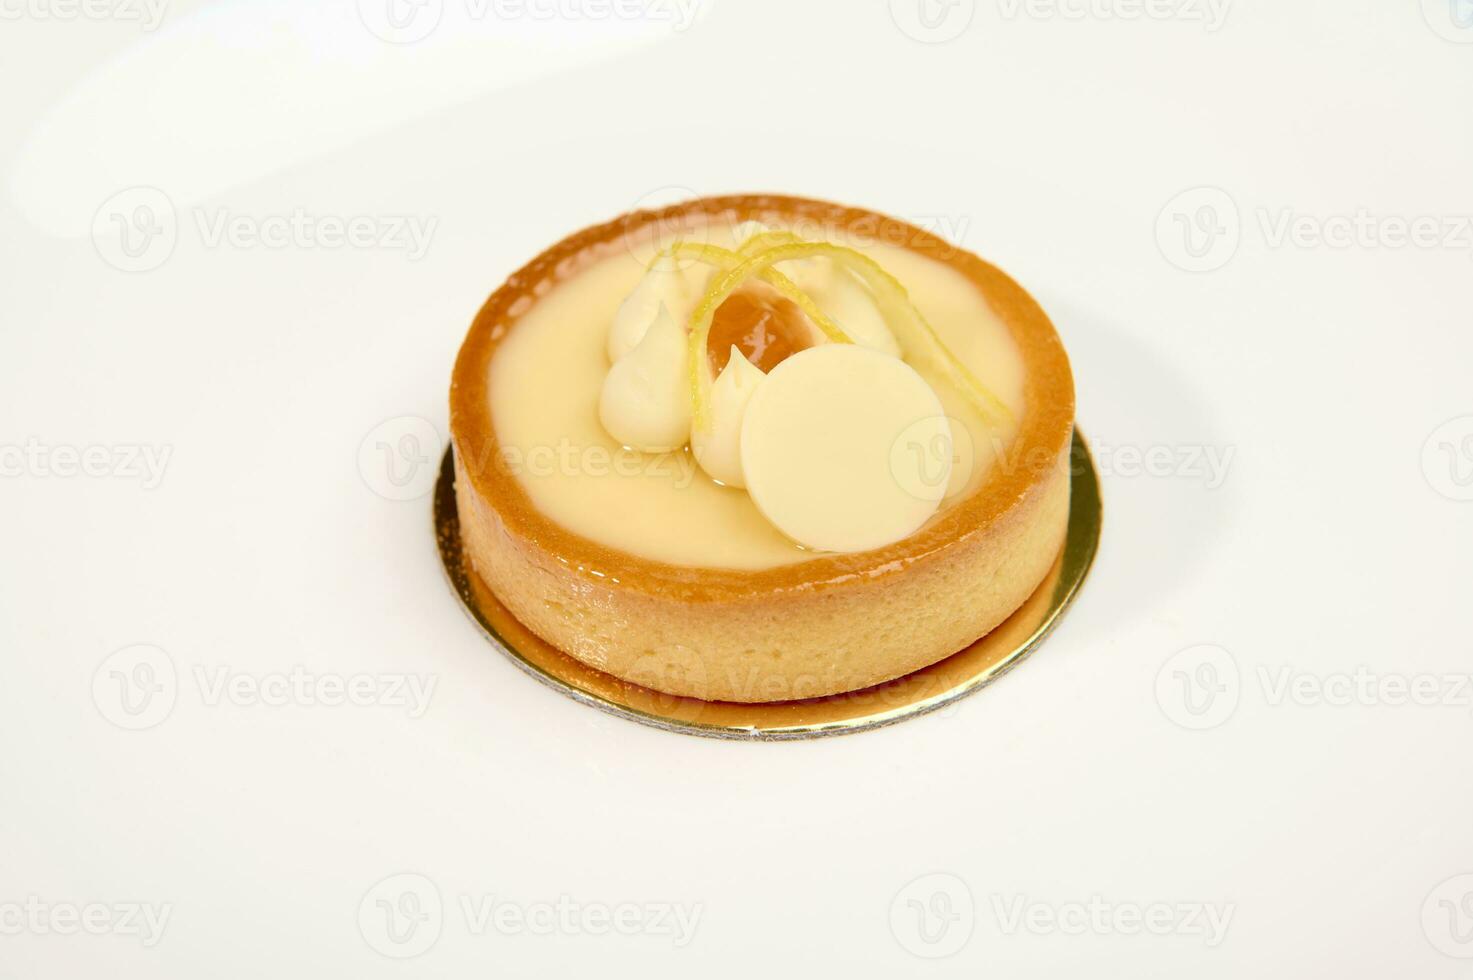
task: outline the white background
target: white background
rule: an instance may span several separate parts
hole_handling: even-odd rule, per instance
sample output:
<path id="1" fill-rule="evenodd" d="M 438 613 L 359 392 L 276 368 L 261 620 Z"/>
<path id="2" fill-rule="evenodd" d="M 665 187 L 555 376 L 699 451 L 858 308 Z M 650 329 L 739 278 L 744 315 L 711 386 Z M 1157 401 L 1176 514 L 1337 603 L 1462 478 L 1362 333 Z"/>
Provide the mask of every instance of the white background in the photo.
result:
<path id="1" fill-rule="evenodd" d="M 65 0 L 0 0 L 0 651 L 0 977 L 796 976 L 1465 977 L 1473 967 L 1470 727 L 1468 598 L 1473 556 L 1473 339 L 1470 325 L 1473 35 L 1444 0 L 1238 0 L 1218 9 L 1184 2 L 933 0 L 921 22 L 916 0 L 705 0 L 693 23 L 484 16 L 450 0 L 422 39 L 375 36 L 350 2 L 173 3 L 150 31 L 130 5 L 78 11 Z M 729 744 L 665 734 L 599 714 L 543 689 L 490 649 L 460 612 L 438 568 L 422 474 L 396 487 L 374 447 L 444 424 L 449 367 L 474 310 L 508 272 L 562 235 L 650 200 L 742 190 L 777 190 L 864 205 L 932 226 L 1012 272 L 1054 316 L 1076 367 L 1080 421 L 1105 466 L 1106 530 L 1096 569 L 1059 631 L 1025 666 L 951 712 L 856 737 L 778 745 Z M 435 681 L 427 709 L 210 696 L 214 678 L 264 679 L 297 669 L 331 680 L 413 674 Z M 435 222 L 422 256 L 384 243 L 332 247 L 322 238 L 253 246 L 248 231 L 300 210 L 306 217 Z M 598 914 L 627 902 L 700 911 L 694 935 L 591 933 Z M 463 910 L 488 898 L 526 910 L 560 900 L 580 913 L 547 935 L 478 923 Z M 141 184 L 166 194 L 160 250 L 124 256 L 111 217 L 136 218 Z M 176 682 L 137 717 L 117 701 L 133 645 Z M 412 942 L 385 938 L 381 906 L 408 887 L 428 903 Z M 169 909 L 157 942 L 113 915 L 126 902 Z M 1315 701 L 1357 670 L 1389 683 L 1339 706 Z M 158 481 L 122 463 L 131 446 L 169 452 Z M 101 903 L 96 934 L 58 934 L 68 912 Z M 1184 917 L 1193 902 L 1231 912 L 1217 938 Z M 1399 703 L 1395 685 L 1429 676 L 1436 704 Z M 1398 246 L 1397 226 L 1432 219 L 1438 242 Z M 93 474 L 70 473 L 64 447 L 95 448 Z M 1130 927 L 1131 911 L 1171 916 L 1162 936 Z M 1091 900 L 1123 915 L 1100 924 L 1075 916 Z M 239 218 L 246 237 L 207 238 L 220 218 Z M 1192 457 L 1231 458 L 1217 481 Z M 1365 234 L 1338 239 L 1359 211 Z M 1155 449 L 1153 473 L 1130 461 Z"/>

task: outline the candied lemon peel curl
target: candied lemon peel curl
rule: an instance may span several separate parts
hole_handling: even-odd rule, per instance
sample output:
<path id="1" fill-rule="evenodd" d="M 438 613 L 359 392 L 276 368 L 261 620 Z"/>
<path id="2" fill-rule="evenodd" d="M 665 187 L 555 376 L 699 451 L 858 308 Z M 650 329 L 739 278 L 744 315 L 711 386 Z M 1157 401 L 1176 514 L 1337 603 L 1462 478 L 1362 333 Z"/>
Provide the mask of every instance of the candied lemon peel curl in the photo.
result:
<path id="1" fill-rule="evenodd" d="M 667 249 L 671 254 L 704 262 L 719 270 L 691 315 L 689 327 L 690 356 L 688 360 L 694 424 L 706 430 L 710 424 L 709 394 L 712 381 L 707 358 L 703 356 L 716 310 L 749 279 L 760 278 L 797 306 L 830 342 L 852 343 L 843 330 L 821 311 L 807 294 L 773 267 L 776 263 L 824 257 L 858 277 L 871 293 L 885 321 L 896 334 L 907 360 L 918 360 L 945 375 L 985 418 L 995 421 L 1011 421 L 1013 412 L 955 356 L 916 306 L 904 286 L 869 256 L 847 246 L 806 240 L 789 231 L 771 231 L 752 236 L 735 251 L 717 246 L 679 242 Z"/>

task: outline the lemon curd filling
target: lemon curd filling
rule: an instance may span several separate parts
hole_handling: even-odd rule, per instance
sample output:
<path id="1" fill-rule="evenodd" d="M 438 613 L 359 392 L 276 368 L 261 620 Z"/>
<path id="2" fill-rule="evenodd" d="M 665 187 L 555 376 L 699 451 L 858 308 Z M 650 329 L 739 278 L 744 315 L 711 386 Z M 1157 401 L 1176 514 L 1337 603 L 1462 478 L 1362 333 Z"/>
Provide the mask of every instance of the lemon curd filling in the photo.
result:
<path id="1" fill-rule="evenodd" d="M 697 462 L 688 445 L 674 452 L 645 453 L 623 447 L 600 420 L 600 394 L 611 371 L 611 326 L 622 304 L 637 292 L 653 260 L 653 249 L 616 249 L 545 292 L 510 329 L 489 367 L 489 406 L 502 458 L 540 512 L 569 530 L 600 544 L 647 559 L 685 566 L 753 570 L 798 563 L 816 555 L 780 532 L 758 508 L 748 491 L 716 482 Z M 951 372 L 932 362 L 907 359 L 934 392 L 950 425 L 950 440 L 924 424 L 900 433 L 891 451 L 900 478 L 918 494 L 942 495 L 938 515 L 976 489 L 1010 444 L 1023 411 L 1023 360 L 1008 330 L 972 282 L 943 263 L 904 248 L 831 233 L 830 237 L 869 258 L 898 280 L 943 343 L 1004 411 L 987 411 Z M 796 306 L 765 283 L 754 282 L 738 291 L 713 318 L 710 373 L 717 376 L 727 359 L 722 353 L 736 343 L 766 372 L 795 351 L 791 323 L 800 322 Z M 666 270 L 685 279 L 691 295 L 698 296 L 721 270 L 682 258 Z M 728 250 L 739 247 L 741 231 L 712 224 L 686 229 L 687 239 Z M 824 305 L 837 291 L 815 291 L 819 307 L 839 326 L 863 327 L 862 309 Z M 779 272 L 801 287 L 813 271 L 795 260 L 776 265 Z M 810 450 L 820 458 L 827 448 L 819 437 Z M 844 287 L 867 299 L 857 280 Z M 805 239 L 826 237 L 806 227 Z M 689 329 L 684 315 L 676 315 L 682 331 Z M 774 222 L 768 234 L 785 228 Z"/>

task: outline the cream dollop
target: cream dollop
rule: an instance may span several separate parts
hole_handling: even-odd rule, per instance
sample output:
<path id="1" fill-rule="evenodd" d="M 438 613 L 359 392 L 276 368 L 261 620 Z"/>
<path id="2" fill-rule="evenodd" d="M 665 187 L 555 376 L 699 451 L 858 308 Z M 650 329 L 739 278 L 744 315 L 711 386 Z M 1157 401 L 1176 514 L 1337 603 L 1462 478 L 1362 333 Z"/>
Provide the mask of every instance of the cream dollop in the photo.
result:
<path id="1" fill-rule="evenodd" d="M 606 431 L 621 444 L 643 452 L 666 452 L 680 449 L 690 436 L 692 409 L 686 369 L 688 353 L 687 334 L 663 303 L 638 344 L 615 363 L 606 376 L 599 399 L 599 417 Z"/>
<path id="2" fill-rule="evenodd" d="M 854 344 L 826 344 L 798 352 L 774 367 L 748 400 L 740 436 L 741 463 L 749 496 L 767 520 L 797 543 L 822 551 L 846 553 L 882 547 L 914 534 L 938 509 L 951 468 L 951 431 L 940 400 L 926 381 L 904 361 Z M 927 447 L 934 467 L 921 482 L 912 474 L 914 445 Z"/>
<path id="3" fill-rule="evenodd" d="M 902 357 L 902 351 L 872 295 L 864 285 L 846 270 L 833 269 L 814 300 L 856 344 L 898 358 Z"/>
<path id="4" fill-rule="evenodd" d="M 742 488 L 746 486 L 740 456 L 740 435 L 747 404 L 766 374 L 754 365 L 733 345 L 730 350 L 728 363 L 712 385 L 709 404 L 710 428 L 693 427 L 691 433 L 691 447 L 697 462 L 707 474 L 717 481 L 729 487 Z"/>
<path id="5" fill-rule="evenodd" d="M 611 363 L 617 363 L 640 343 L 663 306 L 681 323 L 695 306 L 692 285 L 673 255 L 660 255 L 633 291 L 621 304 L 616 312 L 608 335 L 607 352 Z"/>

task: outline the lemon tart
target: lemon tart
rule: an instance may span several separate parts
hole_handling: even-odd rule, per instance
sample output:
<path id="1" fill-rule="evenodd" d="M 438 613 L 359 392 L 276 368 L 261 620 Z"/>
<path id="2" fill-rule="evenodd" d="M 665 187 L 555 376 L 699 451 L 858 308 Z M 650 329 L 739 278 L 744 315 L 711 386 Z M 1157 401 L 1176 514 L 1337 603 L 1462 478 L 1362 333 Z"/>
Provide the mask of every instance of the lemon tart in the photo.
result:
<path id="1" fill-rule="evenodd" d="M 783 196 L 731 196 L 633 213 L 575 234 L 540 254 L 491 295 L 473 322 L 454 367 L 450 404 L 456 499 L 467 562 L 511 613 L 538 636 L 587 665 L 656 691 L 708 700 L 770 703 L 868 688 L 939 661 L 987 634 L 1023 603 L 1053 567 L 1066 533 L 1074 391 L 1068 358 L 1047 316 L 1019 284 L 985 261 L 912 225 L 870 211 Z"/>

